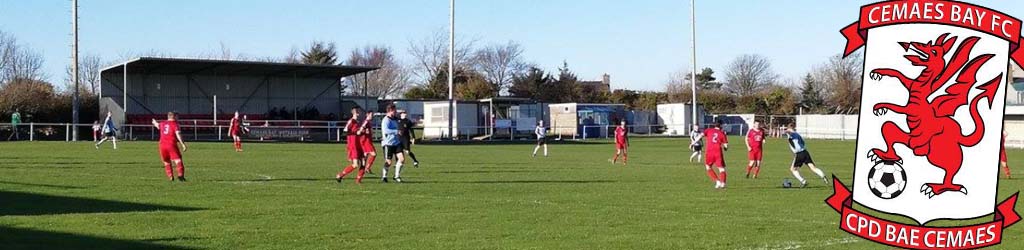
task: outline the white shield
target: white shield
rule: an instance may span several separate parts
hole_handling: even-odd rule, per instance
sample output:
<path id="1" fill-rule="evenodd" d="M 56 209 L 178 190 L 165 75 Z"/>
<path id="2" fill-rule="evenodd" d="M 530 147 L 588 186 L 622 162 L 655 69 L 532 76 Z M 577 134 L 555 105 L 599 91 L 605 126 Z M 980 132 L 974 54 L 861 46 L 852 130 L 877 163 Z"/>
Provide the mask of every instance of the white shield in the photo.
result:
<path id="1" fill-rule="evenodd" d="M 988 34 L 964 28 L 935 24 L 919 24 L 915 23 L 876 27 L 868 30 L 865 52 L 863 84 L 853 185 L 853 198 L 855 202 L 878 211 L 910 217 L 922 225 L 935 219 L 969 219 L 991 214 L 995 208 L 998 176 L 998 163 L 1001 138 L 1009 48 L 1008 41 Z M 941 79 L 941 75 L 953 74 L 948 81 L 938 83 L 932 87 L 914 86 L 914 79 L 920 79 L 927 66 L 914 66 L 908 55 L 934 63 L 938 56 L 923 59 L 936 51 L 927 51 L 942 45 L 956 37 L 941 57 L 947 66 L 925 73 L 936 79 Z M 953 69 L 958 48 L 966 50 L 965 42 L 971 37 L 978 38 L 966 59 L 971 60 L 986 54 L 993 56 L 977 68 L 975 77 L 960 76 L 964 67 Z M 950 87 L 963 79 L 975 79 L 966 94 L 940 97 L 957 91 Z M 897 183 L 905 173 L 905 183 L 891 187 L 877 181 L 887 173 L 894 174 Z M 891 69 L 899 72 L 912 80 L 909 88 L 898 78 L 876 69 Z M 883 136 L 883 127 L 886 122 L 891 122 L 906 135 L 894 133 L 890 136 Z M 948 173 L 953 171 L 951 184 L 962 185 L 962 189 L 948 190 L 930 187 L 954 187 L 944 180 Z M 972 108 L 977 109 L 982 125 L 976 124 L 971 113 Z M 976 106 L 970 105 L 976 98 L 986 93 L 995 98 L 978 100 Z M 891 103 L 896 108 L 874 109 L 878 103 Z M 986 92 L 978 87 L 987 83 L 998 84 Z M 959 169 L 955 169 L 957 154 L 951 149 L 962 152 Z M 901 162 L 893 163 L 891 151 L 901 158 Z M 951 105 L 955 110 L 952 115 L 943 115 L 943 110 L 950 110 Z M 973 135 L 978 127 L 984 127 L 984 132 Z M 911 96 L 913 91 L 915 96 L 927 96 L 924 101 Z M 893 178 L 888 178 L 885 183 L 893 183 Z M 942 41 L 935 41 L 948 32 Z M 884 150 L 881 156 L 874 149 Z M 963 101 L 966 105 L 953 105 Z"/>

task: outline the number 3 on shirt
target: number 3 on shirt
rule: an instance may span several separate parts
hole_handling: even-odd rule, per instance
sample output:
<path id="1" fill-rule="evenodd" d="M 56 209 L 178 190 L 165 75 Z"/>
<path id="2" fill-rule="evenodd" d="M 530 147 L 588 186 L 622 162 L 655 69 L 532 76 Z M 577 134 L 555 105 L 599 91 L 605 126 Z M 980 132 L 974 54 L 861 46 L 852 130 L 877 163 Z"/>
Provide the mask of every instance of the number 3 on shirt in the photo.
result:
<path id="1" fill-rule="evenodd" d="M 163 128 L 163 132 L 162 133 L 166 135 L 167 133 L 168 135 L 170 131 L 169 126 L 170 125 L 165 124 Z"/>

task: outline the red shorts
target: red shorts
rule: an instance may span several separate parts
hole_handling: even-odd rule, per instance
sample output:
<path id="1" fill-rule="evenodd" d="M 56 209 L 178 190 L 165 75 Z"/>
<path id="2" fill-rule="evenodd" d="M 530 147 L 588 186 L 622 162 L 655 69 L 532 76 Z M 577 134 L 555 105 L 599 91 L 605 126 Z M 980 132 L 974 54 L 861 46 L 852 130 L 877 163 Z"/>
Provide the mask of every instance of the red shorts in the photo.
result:
<path id="1" fill-rule="evenodd" d="M 705 165 L 706 165 L 714 167 L 720 167 L 724 168 L 725 167 L 725 163 L 723 158 L 721 154 L 707 154 L 705 157 Z"/>
<path id="2" fill-rule="evenodd" d="M 624 143 L 622 143 L 616 142 L 616 149 L 626 149 L 627 145 Z"/>
<path id="3" fill-rule="evenodd" d="M 1000 155 L 1000 162 L 1007 162 L 1007 158 L 1005 148 L 1001 150 Z"/>
<path id="4" fill-rule="evenodd" d="M 230 130 L 229 133 L 230 136 L 233 137 L 239 136 L 239 131 L 235 130 Z"/>
<path id="5" fill-rule="evenodd" d="M 181 154 L 177 146 L 178 145 L 160 145 L 159 150 L 161 158 L 163 161 L 168 162 L 172 160 L 180 160 L 181 158 Z"/>
<path id="6" fill-rule="evenodd" d="M 762 160 L 763 150 L 759 148 L 753 148 L 749 151 L 748 152 L 748 158 L 749 160 L 760 161 Z"/>
<path id="7" fill-rule="evenodd" d="M 349 161 L 353 160 L 357 160 L 362 158 L 363 156 L 363 152 L 360 147 L 359 147 L 357 142 L 350 142 L 346 144 L 347 148 L 347 152 Z"/>
<path id="8" fill-rule="evenodd" d="M 367 136 L 365 137 L 360 137 L 360 145 L 362 153 L 374 153 L 376 152 L 371 139 Z"/>

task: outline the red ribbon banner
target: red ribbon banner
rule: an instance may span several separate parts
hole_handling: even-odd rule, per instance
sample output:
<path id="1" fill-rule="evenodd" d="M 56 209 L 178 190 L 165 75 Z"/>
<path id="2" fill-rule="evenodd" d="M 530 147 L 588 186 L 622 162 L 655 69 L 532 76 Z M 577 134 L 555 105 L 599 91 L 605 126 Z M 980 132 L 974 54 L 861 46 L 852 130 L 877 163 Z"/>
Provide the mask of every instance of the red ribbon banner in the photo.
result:
<path id="1" fill-rule="evenodd" d="M 1024 48 L 1020 48 L 1024 41 L 1020 35 L 1022 26 L 1021 20 L 992 9 L 963 2 L 936 0 L 898 0 L 879 2 L 861 7 L 859 20 L 843 28 L 840 32 L 847 40 L 844 57 L 850 54 L 857 49 L 865 45 L 867 37 L 867 30 L 876 27 L 899 24 L 920 23 L 942 24 L 965 28 L 989 34 L 1010 41 L 1010 58 L 1019 65 L 1024 65 Z"/>
<path id="2" fill-rule="evenodd" d="M 851 193 L 838 178 L 833 178 L 834 194 L 825 200 L 827 204 L 841 214 L 840 228 L 847 232 L 872 241 L 896 247 L 911 249 L 973 249 L 992 246 L 1000 244 L 1004 229 L 1018 222 L 1021 218 L 1014 209 L 1019 192 L 1014 194 L 998 205 L 992 222 L 974 225 L 954 227 L 928 227 L 903 224 L 871 216 L 852 209 L 852 197 Z"/>

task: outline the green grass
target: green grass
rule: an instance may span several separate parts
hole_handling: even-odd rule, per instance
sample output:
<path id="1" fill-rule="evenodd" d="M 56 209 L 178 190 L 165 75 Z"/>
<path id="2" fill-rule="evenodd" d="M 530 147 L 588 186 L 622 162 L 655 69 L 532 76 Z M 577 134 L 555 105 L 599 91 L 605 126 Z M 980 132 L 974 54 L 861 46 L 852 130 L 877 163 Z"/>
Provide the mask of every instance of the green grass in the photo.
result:
<path id="1" fill-rule="evenodd" d="M 381 184 L 374 176 L 358 187 L 349 179 L 340 185 L 332 179 L 345 155 L 342 144 L 246 144 L 246 153 L 233 153 L 230 143 L 193 143 L 186 155 L 188 183 L 167 183 L 153 142 L 121 142 L 119 150 L 97 150 L 87 143 L 39 142 L 0 143 L 0 249 L 148 249 L 686 249 L 880 249 L 885 247 L 848 235 L 838 229 L 839 216 L 822 202 L 833 190 L 815 181 L 806 189 L 783 189 L 779 187 L 792 157 L 781 139 L 768 140 L 762 179 L 744 179 L 745 153 L 740 138 L 734 138 L 733 150 L 728 152 L 729 189 L 715 191 L 700 165 L 688 163 L 687 139 L 633 139 L 629 167 L 608 163 L 614 148 L 604 140 L 597 143 L 551 144 L 551 157 L 530 158 L 531 145 L 421 145 L 414 148 L 423 165 L 419 168 L 406 167 L 403 184 Z M 809 147 L 822 169 L 848 180 L 852 174 L 853 141 L 816 141 L 809 141 Z M 1003 249 L 1024 248 L 1023 226 L 1013 226 L 1005 232 Z M 1002 181 L 1000 200 L 1021 187 L 1022 180 Z M 1010 151 L 1011 160 L 1024 157 L 1024 151 Z"/>

